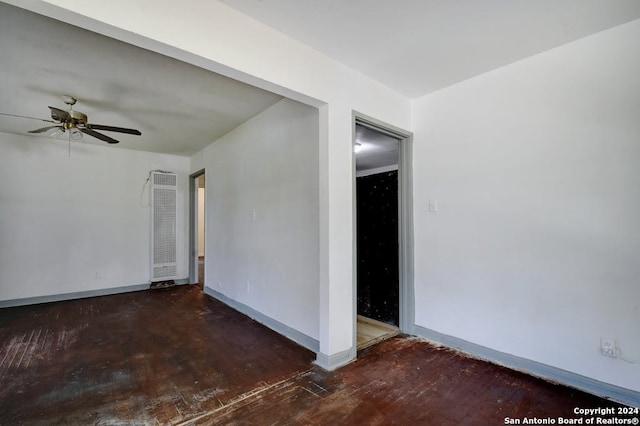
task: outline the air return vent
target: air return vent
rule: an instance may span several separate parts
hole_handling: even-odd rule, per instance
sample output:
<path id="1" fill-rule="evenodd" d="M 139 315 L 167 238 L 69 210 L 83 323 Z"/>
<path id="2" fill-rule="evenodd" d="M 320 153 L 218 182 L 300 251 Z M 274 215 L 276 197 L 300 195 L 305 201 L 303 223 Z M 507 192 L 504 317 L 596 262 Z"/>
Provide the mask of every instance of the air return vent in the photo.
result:
<path id="1" fill-rule="evenodd" d="M 153 181 L 152 182 L 153 185 L 157 185 L 166 186 L 170 187 L 177 188 L 177 175 L 170 173 L 152 172 Z"/>
<path id="2" fill-rule="evenodd" d="M 177 245 L 176 239 L 177 197 L 177 175 L 172 173 L 151 172 L 151 258 L 152 262 L 151 269 L 151 282 L 163 281 L 177 278 L 177 261 L 176 257 Z"/>

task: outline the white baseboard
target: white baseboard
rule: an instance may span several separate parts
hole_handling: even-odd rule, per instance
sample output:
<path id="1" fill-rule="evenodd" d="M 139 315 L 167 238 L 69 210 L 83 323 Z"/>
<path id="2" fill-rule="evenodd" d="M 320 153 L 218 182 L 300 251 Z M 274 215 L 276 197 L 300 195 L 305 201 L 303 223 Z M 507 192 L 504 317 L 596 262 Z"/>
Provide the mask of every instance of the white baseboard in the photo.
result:
<path id="1" fill-rule="evenodd" d="M 545 379 L 584 391 L 594 395 L 634 407 L 640 407 L 640 392 L 635 391 L 606 383 L 574 373 L 555 367 L 495 350 L 429 329 L 415 325 L 413 334 L 438 344 L 461 351 L 474 357 Z"/>
<path id="2" fill-rule="evenodd" d="M 262 324 L 293 341 L 311 351 L 317 353 L 319 349 L 319 344 L 318 340 L 314 339 L 307 335 L 263 314 L 244 304 L 228 297 L 217 291 L 205 286 L 203 290 L 204 293 L 216 299 L 238 311 Z"/>
<path id="3" fill-rule="evenodd" d="M 317 365 L 328 371 L 332 371 L 345 365 L 356 359 L 356 348 L 349 348 L 349 349 L 335 354 L 329 355 L 319 352 L 317 353 L 317 357 L 315 363 Z"/>
<path id="4" fill-rule="evenodd" d="M 116 294 L 140 291 L 149 289 L 149 283 L 134 285 L 101 289 L 60 294 L 25 298 L 0 301 L 0 308 L 12 307 L 54 302 L 70 300 Z"/>
<path id="5" fill-rule="evenodd" d="M 84 291 L 58 294 L 54 295 L 41 296 L 8 300 L 0 301 L 0 308 L 23 306 L 35 304 L 55 302 L 85 298 L 110 295 L 147 290 L 150 288 L 150 283 L 141 284 Z M 189 282 L 188 278 L 174 280 L 175 285 L 181 285 L 188 284 Z"/>

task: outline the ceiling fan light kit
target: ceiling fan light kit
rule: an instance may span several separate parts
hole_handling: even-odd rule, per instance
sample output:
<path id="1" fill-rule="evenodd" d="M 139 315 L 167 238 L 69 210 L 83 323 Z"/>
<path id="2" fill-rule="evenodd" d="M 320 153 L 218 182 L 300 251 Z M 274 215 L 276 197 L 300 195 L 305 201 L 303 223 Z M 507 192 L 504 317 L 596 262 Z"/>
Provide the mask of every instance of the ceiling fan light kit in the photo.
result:
<path id="1" fill-rule="evenodd" d="M 71 139 L 75 140 L 77 141 L 82 139 L 83 137 L 83 133 L 78 129 L 74 127 L 74 128 L 69 129 Z"/>
<path id="2" fill-rule="evenodd" d="M 60 138 L 65 132 L 64 133 L 64 128 L 58 127 L 56 126 L 51 129 L 50 130 L 48 134 L 53 138 L 56 139 Z"/>

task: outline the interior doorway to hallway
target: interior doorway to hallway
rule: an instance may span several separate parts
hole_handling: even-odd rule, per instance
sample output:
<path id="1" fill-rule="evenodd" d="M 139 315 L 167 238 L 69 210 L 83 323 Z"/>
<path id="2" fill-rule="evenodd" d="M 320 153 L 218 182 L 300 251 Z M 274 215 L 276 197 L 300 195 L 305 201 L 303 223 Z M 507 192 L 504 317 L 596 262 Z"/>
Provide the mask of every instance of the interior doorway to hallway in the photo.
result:
<path id="1" fill-rule="evenodd" d="M 205 281 L 205 209 L 206 204 L 205 175 L 204 171 L 200 171 L 190 176 L 190 239 L 189 262 L 189 283 L 196 284 L 203 288 Z"/>
<path id="2" fill-rule="evenodd" d="M 355 309 L 356 313 L 355 330 L 357 348 L 361 349 L 386 339 L 402 331 L 411 333 L 413 325 L 413 289 L 410 236 L 407 232 L 411 230 L 410 152 L 411 135 L 398 129 L 391 128 L 367 118 L 355 116 L 354 123 L 355 203 L 355 251 Z"/>

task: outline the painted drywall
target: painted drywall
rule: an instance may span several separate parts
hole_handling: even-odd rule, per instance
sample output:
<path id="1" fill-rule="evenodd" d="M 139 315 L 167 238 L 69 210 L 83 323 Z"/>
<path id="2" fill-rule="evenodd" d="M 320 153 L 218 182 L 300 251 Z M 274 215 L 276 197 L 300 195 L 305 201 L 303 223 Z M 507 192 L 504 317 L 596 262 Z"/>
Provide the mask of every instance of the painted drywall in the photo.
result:
<path id="1" fill-rule="evenodd" d="M 189 158 L 99 146 L 80 142 L 72 142 L 71 157 L 67 156 L 67 143 L 44 138 L 0 133 L 0 300 L 10 300 L 124 287 L 148 283 L 150 278 L 150 218 L 148 190 L 141 192 L 150 170 L 161 169 L 178 173 L 180 188 L 178 195 L 178 276 L 187 277 L 187 224 L 185 212 L 187 206 Z"/>
<path id="2" fill-rule="evenodd" d="M 177 2 L 158 2 L 154 0 L 95 2 L 72 0 L 24 1 L 8 0 L 9 3 L 179 59 L 319 108 L 318 142 L 319 146 L 320 248 L 320 352 L 328 359 L 337 354 L 348 353 L 347 359 L 355 354 L 354 344 L 353 213 L 352 111 L 357 111 L 400 128 L 410 129 L 410 101 L 397 92 L 279 32 L 216 1 L 192 0 L 187 8 Z"/>
<path id="3" fill-rule="evenodd" d="M 197 219 L 198 243 L 198 256 L 204 256 L 205 252 L 205 213 L 205 205 L 206 199 L 205 192 L 205 188 L 198 188 L 198 214 Z"/>
<path id="4" fill-rule="evenodd" d="M 640 391 L 640 261 L 640 189 L 640 21 L 635 21 L 505 67 L 414 101 L 414 195 L 416 324 L 450 336 L 632 390 Z M 600 337 L 615 337 L 621 354 L 626 360 L 603 357 L 599 352 Z M 429 213 L 429 200 L 437 200 L 438 212 Z"/>
<path id="5" fill-rule="evenodd" d="M 319 336 L 319 263 L 318 110 L 290 100 L 283 100 L 216 141 L 192 159 L 192 170 L 206 169 L 206 269 L 205 286 L 234 300 L 316 340 Z"/>

